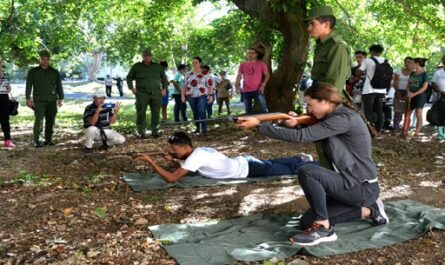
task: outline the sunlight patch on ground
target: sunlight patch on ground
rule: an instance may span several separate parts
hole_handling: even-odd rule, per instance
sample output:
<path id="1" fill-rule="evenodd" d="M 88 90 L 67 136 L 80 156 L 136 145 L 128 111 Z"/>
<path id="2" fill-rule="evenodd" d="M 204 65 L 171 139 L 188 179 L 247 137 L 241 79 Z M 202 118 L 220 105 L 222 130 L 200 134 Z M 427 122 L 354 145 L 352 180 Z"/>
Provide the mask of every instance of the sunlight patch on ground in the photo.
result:
<path id="1" fill-rule="evenodd" d="M 408 175 L 412 176 L 421 177 L 425 177 L 430 175 L 430 173 L 425 172 L 421 172 L 419 173 L 411 173 Z"/>
<path id="2" fill-rule="evenodd" d="M 411 195 L 413 192 L 410 186 L 408 185 L 400 185 L 402 186 L 397 186 L 392 188 L 389 190 L 385 190 L 381 192 L 380 197 L 382 199 L 387 199 L 395 197 L 406 196 Z"/>
<path id="3" fill-rule="evenodd" d="M 300 186 L 288 186 L 290 187 L 274 188 L 261 188 L 253 190 L 250 194 L 246 196 L 242 199 L 238 213 L 244 215 L 248 215 L 263 206 L 268 205 L 278 205 L 286 203 L 297 199 L 305 195 L 304 194 Z"/>
<path id="4" fill-rule="evenodd" d="M 435 159 L 436 159 L 434 163 L 435 166 L 438 167 L 445 167 L 445 163 L 444 158 L 443 156 L 436 156 Z"/>
<path id="5" fill-rule="evenodd" d="M 442 185 L 442 181 L 421 181 L 419 185 L 422 187 L 432 187 L 436 188 Z"/>
<path id="6" fill-rule="evenodd" d="M 232 188 L 219 192 L 210 194 L 206 192 L 200 192 L 192 198 L 195 200 L 204 199 L 202 198 L 211 197 L 209 196 L 213 197 L 226 196 L 233 195 L 238 192 L 236 189 Z"/>

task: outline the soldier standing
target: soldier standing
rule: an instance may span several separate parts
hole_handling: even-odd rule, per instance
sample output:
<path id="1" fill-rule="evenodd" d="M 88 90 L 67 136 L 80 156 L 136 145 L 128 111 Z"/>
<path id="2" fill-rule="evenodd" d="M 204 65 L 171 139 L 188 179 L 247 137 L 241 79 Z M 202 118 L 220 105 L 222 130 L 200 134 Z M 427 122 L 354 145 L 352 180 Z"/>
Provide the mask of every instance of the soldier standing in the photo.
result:
<path id="1" fill-rule="evenodd" d="M 156 138 L 160 136 L 158 131 L 159 127 L 161 100 L 161 96 L 165 96 L 168 85 L 168 81 L 164 71 L 160 65 L 152 61 L 152 54 L 150 49 L 144 49 L 142 52 L 142 62 L 139 62 L 133 65 L 128 74 L 126 79 L 127 81 L 128 87 L 136 97 L 136 107 L 137 117 L 136 121 L 138 136 L 141 140 L 146 138 L 146 115 L 147 107 L 150 106 L 151 116 L 151 128 L 152 136 Z M 133 81 L 135 81 L 135 86 L 133 85 Z"/>
<path id="2" fill-rule="evenodd" d="M 316 39 L 316 45 L 314 53 L 314 60 L 311 75 L 314 83 L 321 81 L 334 85 L 344 98 L 351 99 L 345 90 L 345 83 L 351 74 L 351 63 L 352 65 L 350 54 L 351 52 L 349 46 L 333 31 L 336 23 L 336 19 L 330 6 L 318 6 L 310 10 L 308 18 L 306 20 L 308 24 L 308 31 L 311 36 Z"/>
<path id="3" fill-rule="evenodd" d="M 63 105 L 64 94 L 61 79 L 60 73 L 55 69 L 50 66 L 50 59 L 51 55 L 48 51 L 44 50 L 39 53 L 40 59 L 40 65 L 29 70 L 26 82 L 26 94 L 27 106 L 34 109 L 35 118 L 33 131 L 34 143 L 35 148 L 39 148 L 45 145 L 52 146 L 56 144 L 52 141 L 53 129 L 58 108 Z M 45 119 L 45 140 L 42 146 L 40 140 L 40 134 L 42 130 L 43 123 L 43 119 Z"/>

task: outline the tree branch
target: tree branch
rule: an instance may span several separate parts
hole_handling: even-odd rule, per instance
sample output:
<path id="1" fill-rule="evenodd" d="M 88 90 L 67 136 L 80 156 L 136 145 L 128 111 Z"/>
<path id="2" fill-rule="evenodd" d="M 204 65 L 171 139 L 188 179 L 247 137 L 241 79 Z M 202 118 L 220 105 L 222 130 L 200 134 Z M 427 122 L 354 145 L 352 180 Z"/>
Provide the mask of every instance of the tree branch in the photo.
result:
<path id="1" fill-rule="evenodd" d="M 442 28 L 435 25 L 433 21 L 430 20 L 423 16 L 419 15 L 420 13 L 413 10 L 409 3 L 408 3 L 404 0 L 396 0 L 402 7 L 404 11 L 408 14 L 417 18 L 427 25 L 428 26 L 433 30 L 440 32 L 444 30 Z"/>
<path id="2" fill-rule="evenodd" d="M 357 32 L 355 28 L 352 24 L 351 19 L 351 17 L 345 8 L 340 4 L 338 0 L 335 0 L 336 4 L 338 5 L 345 15 L 346 15 L 349 27 L 352 29 L 353 33 L 356 33 Z"/>

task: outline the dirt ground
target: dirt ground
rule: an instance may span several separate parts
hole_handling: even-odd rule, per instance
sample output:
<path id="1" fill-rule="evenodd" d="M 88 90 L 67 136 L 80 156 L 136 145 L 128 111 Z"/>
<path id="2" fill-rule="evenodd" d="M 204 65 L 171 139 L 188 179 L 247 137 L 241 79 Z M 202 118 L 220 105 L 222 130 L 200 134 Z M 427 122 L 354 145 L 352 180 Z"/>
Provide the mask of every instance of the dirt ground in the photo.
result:
<path id="1" fill-rule="evenodd" d="M 146 226 L 165 223 L 193 223 L 218 219 L 229 219 L 261 212 L 286 213 L 302 212 L 308 207 L 297 181 L 279 181 L 268 183 L 185 189 L 134 193 L 121 178 L 124 172 L 144 172 L 151 170 L 144 163 L 135 161 L 124 152 L 164 150 L 169 128 L 160 139 L 137 140 L 134 136 L 129 135 L 125 144 L 105 152 L 96 151 L 88 156 L 79 151 L 83 147 L 74 134 L 56 134 L 58 146 L 36 149 L 29 145 L 29 135 L 24 134 L 16 139 L 20 146 L 14 150 L 0 150 L 0 264 L 177 264 L 163 249 L 160 242 L 154 240 Z M 380 139 L 373 140 L 374 158 L 380 169 L 380 179 L 383 189 L 382 196 L 384 200 L 410 199 L 437 207 L 445 208 L 444 161 L 445 144 L 433 139 L 431 127 L 420 141 L 407 140 L 391 135 L 385 135 Z M 432 230 L 417 239 L 385 248 L 323 258 L 299 255 L 289 258 L 284 262 L 301 264 L 445 264 L 445 231 Z M 302 152 L 316 154 L 312 144 L 298 145 L 272 140 L 253 132 L 240 130 L 230 126 L 210 130 L 208 137 L 194 137 L 197 146 L 212 146 L 230 156 L 242 154 L 253 154 L 261 158 L 275 158 Z M 239 262 L 235 264 L 261 264 L 264 262 L 255 263 Z"/>

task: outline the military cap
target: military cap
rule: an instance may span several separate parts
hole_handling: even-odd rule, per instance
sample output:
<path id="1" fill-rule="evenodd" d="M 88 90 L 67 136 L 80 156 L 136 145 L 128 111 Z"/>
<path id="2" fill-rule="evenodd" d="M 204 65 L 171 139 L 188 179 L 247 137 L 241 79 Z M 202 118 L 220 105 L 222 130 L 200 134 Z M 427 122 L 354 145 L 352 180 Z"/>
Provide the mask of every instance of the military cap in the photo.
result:
<path id="1" fill-rule="evenodd" d="M 39 50 L 39 56 L 42 57 L 49 57 L 47 58 L 51 57 L 51 55 L 49 51 L 45 50 L 41 50 L 40 52 Z"/>
<path id="2" fill-rule="evenodd" d="M 150 49 L 148 48 L 143 48 L 141 53 L 143 54 L 141 55 L 148 56 L 152 56 L 152 53 Z"/>
<path id="3" fill-rule="evenodd" d="M 323 16 L 334 16 L 335 18 L 332 8 L 329 6 L 318 6 L 314 7 L 309 11 L 308 16 L 305 20 L 305 21 L 309 21 Z"/>

